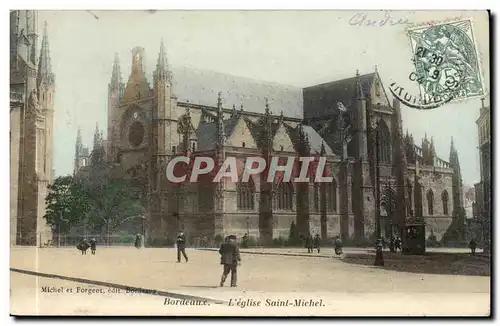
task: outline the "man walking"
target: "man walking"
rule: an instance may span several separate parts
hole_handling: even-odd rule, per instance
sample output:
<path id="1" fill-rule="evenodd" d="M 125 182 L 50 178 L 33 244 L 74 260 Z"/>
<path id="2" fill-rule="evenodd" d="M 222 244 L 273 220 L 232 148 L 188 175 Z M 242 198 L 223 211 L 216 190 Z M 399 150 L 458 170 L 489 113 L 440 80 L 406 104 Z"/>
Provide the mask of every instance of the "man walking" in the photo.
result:
<path id="1" fill-rule="evenodd" d="M 185 252 L 185 248 L 186 242 L 185 236 L 182 230 L 179 234 L 176 241 L 177 247 L 177 262 L 180 263 L 181 261 L 181 252 L 184 257 L 186 262 L 188 262 L 188 258 Z"/>
<path id="2" fill-rule="evenodd" d="M 337 255 L 341 255 L 343 253 L 342 250 L 342 242 L 340 236 L 337 236 L 334 243 L 335 254 Z"/>
<path id="3" fill-rule="evenodd" d="M 477 245 L 475 239 L 471 239 L 469 243 L 469 247 L 471 250 L 471 254 L 473 255 L 475 254 Z"/>
<path id="4" fill-rule="evenodd" d="M 241 261 L 240 252 L 238 246 L 236 242 L 236 236 L 233 235 L 226 237 L 225 242 L 221 246 L 219 252 L 221 256 L 221 263 L 223 266 L 223 273 L 221 279 L 220 286 L 223 287 L 228 274 L 231 272 L 231 287 L 236 287 L 237 279 L 237 266 Z"/>
<path id="5" fill-rule="evenodd" d="M 94 255 L 96 254 L 96 240 L 97 239 L 93 238 L 90 240 L 90 244 L 91 254 Z"/>
<path id="6" fill-rule="evenodd" d="M 305 246 L 308 250 L 308 253 L 313 253 L 313 238 L 311 234 L 310 233 L 306 236 L 305 241 Z"/>
<path id="7" fill-rule="evenodd" d="M 316 248 L 318 253 L 320 253 L 320 247 L 321 239 L 319 235 L 320 234 L 316 234 L 313 243 L 314 241 L 314 248 Z"/>

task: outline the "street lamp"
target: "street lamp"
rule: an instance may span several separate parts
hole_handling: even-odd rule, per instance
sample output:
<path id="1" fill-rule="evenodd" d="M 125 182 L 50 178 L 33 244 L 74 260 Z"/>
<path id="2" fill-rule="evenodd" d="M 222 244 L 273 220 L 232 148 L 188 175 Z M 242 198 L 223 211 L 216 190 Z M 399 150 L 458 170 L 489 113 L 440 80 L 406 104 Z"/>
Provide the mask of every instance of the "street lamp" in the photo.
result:
<path id="1" fill-rule="evenodd" d="M 141 248 L 144 248 L 145 246 L 145 223 L 146 217 L 143 215 L 140 216 L 141 220 L 141 236 L 142 234 L 141 241 Z"/>

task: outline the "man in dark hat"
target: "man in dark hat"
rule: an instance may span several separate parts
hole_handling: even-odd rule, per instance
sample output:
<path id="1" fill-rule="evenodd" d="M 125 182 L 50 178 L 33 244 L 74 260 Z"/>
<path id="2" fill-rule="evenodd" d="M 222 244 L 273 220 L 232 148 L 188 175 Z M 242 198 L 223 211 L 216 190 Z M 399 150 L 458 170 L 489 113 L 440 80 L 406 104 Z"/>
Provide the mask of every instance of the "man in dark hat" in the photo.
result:
<path id="1" fill-rule="evenodd" d="M 179 234 L 177 237 L 177 242 L 176 240 L 177 248 L 177 262 L 180 263 L 181 261 L 181 252 L 184 257 L 186 262 L 188 262 L 188 258 L 185 252 L 185 248 L 186 242 L 185 236 L 182 230 Z"/>
<path id="2" fill-rule="evenodd" d="M 237 266 L 241 261 L 240 252 L 238 246 L 236 242 L 236 236 L 232 235 L 225 238 L 225 242 L 221 246 L 219 252 L 221 256 L 221 263 L 223 266 L 223 273 L 221 279 L 220 286 L 223 286 L 229 272 L 231 272 L 231 287 L 236 287 L 237 279 Z"/>

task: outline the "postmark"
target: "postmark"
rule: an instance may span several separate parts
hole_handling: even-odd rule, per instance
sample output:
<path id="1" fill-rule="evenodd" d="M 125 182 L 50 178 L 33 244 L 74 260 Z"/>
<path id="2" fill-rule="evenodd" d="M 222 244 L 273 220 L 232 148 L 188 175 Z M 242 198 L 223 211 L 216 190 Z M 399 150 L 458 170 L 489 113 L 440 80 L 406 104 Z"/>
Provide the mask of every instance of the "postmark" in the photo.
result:
<path id="1" fill-rule="evenodd" d="M 415 70 L 408 78 L 417 82 L 419 86 L 420 98 L 424 105 L 434 104 L 477 97 L 484 96 L 484 89 L 479 60 L 474 36 L 472 19 L 422 26 L 408 30 Z"/>

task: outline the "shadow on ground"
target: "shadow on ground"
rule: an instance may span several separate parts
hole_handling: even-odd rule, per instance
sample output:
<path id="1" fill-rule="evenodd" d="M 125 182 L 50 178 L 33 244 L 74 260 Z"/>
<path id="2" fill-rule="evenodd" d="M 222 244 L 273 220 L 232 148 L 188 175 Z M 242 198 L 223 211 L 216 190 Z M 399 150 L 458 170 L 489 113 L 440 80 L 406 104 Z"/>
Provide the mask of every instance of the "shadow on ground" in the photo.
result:
<path id="1" fill-rule="evenodd" d="M 400 253 L 396 253 L 384 252 L 384 266 L 380 267 L 384 269 L 403 272 L 435 274 L 460 275 L 479 276 L 490 276 L 491 272 L 489 257 L 481 255 L 472 255 L 468 253 L 447 253 L 429 252 L 424 255 L 404 255 Z M 370 266 L 374 266 L 375 252 L 371 253 L 347 254 L 340 260 L 346 263 Z"/>

